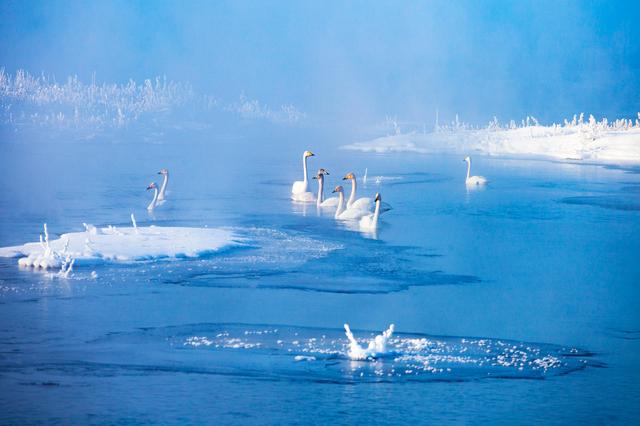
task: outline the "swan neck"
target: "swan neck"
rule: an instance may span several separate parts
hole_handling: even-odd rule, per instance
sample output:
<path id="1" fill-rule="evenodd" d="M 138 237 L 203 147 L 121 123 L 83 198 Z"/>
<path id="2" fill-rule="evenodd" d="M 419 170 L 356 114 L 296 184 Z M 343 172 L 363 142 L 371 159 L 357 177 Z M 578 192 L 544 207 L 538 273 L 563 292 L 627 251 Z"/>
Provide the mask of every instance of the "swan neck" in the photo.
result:
<path id="1" fill-rule="evenodd" d="M 338 204 L 335 216 L 337 218 L 343 211 L 344 196 L 342 191 L 341 190 L 338 194 Z"/>
<path id="2" fill-rule="evenodd" d="M 153 198 L 151 202 L 148 206 L 147 208 L 148 210 L 152 210 L 155 208 L 158 197 L 158 189 L 156 188 L 154 188 L 154 194 Z"/>
<path id="3" fill-rule="evenodd" d="M 164 176 L 163 183 L 160 190 L 160 194 L 159 194 L 161 199 L 164 199 L 166 188 L 168 181 L 168 174 L 165 174 Z"/>
<path id="4" fill-rule="evenodd" d="M 318 178 L 318 191 L 317 200 L 317 204 L 319 207 L 324 200 L 323 197 L 323 182 L 324 180 L 323 175 L 319 175 Z"/>
<path id="5" fill-rule="evenodd" d="M 307 165 L 307 157 L 305 156 L 303 156 L 303 167 L 304 177 L 303 182 L 304 180 L 305 186 L 308 182 L 308 178 Z"/>
<path id="6" fill-rule="evenodd" d="M 379 199 L 378 201 L 376 201 L 375 209 L 373 217 L 373 223 L 376 224 L 377 224 L 380 212 L 380 207 L 381 203 Z"/>
<path id="7" fill-rule="evenodd" d="M 469 159 L 467 162 L 467 172 L 466 179 L 468 180 L 470 177 L 470 172 L 471 162 Z"/>
<path id="8" fill-rule="evenodd" d="M 356 178 L 352 179 L 352 187 L 349 199 L 347 203 L 347 207 L 349 208 L 354 202 L 356 198 L 356 193 L 357 187 Z"/>

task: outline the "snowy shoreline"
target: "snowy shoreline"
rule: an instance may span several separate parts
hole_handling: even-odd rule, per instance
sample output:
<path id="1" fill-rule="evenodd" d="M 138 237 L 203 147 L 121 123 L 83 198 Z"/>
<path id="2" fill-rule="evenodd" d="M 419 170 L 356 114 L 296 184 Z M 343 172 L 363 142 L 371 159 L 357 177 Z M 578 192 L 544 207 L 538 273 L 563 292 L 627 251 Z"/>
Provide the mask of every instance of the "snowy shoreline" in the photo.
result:
<path id="1" fill-rule="evenodd" d="M 538 156 L 561 160 L 576 160 L 600 163 L 624 162 L 629 163 L 640 163 L 640 112 L 637 120 L 617 120 L 611 124 L 605 119 L 597 123 L 592 116 L 588 122 L 574 118 L 573 122 L 567 122 L 563 125 L 542 126 L 538 124 L 517 127 L 512 123 L 507 127 L 499 127 L 496 121 L 485 128 L 477 129 L 462 126 L 444 127 L 428 133 L 420 132 L 401 133 L 398 128 L 395 134 L 342 146 L 343 149 L 365 152 L 385 153 L 402 152 L 431 153 L 449 153 L 470 154 L 474 152 L 489 155 L 524 156 Z"/>

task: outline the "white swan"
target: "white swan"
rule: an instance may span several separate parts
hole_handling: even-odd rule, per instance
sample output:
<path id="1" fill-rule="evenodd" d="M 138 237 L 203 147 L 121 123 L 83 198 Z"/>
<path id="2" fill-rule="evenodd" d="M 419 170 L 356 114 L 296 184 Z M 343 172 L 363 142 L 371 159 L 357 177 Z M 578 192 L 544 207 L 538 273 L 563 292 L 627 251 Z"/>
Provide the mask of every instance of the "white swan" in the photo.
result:
<path id="1" fill-rule="evenodd" d="M 338 205 L 339 199 L 338 197 L 331 197 L 327 199 L 324 199 L 323 189 L 324 185 L 324 176 L 329 174 L 329 172 L 322 168 L 318 170 L 317 175 L 312 178 L 318 180 L 318 194 L 316 199 L 316 203 L 317 207 L 334 207 Z"/>
<path id="2" fill-rule="evenodd" d="M 367 214 L 360 219 L 359 224 L 360 229 L 369 231 L 376 230 L 380 213 L 380 209 L 381 197 L 378 192 L 375 197 L 375 208 L 374 213 Z"/>
<path id="3" fill-rule="evenodd" d="M 355 220 L 359 219 L 364 216 L 370 213 L 366 210 L 352 209 L 344 209 L 344 191 L 342 186 L 338 186 L 334 189 L 333 193 L 339 193 L 338 202 L 336 212 L 334 218 L 340 220 Z"/>
<path id="4" fill-rule="evenodd" d="M 166 189 L 168 181 L 169 175 L 168 169 L 164 168 L 158 172 L 158 174 L 163 175 L 164 179 L 160 189 L 158 197 L 158 201 L 164 201 L 166 197 Z"/>
<path id="5" fill-rule="evenodd" d="M 147 190 L 154 189 L 154 195 L 152 200 L 148 206 L 147 205 L 147 210 L 152 211 L 156 207 L 159 193 L 158 188 L 155 182 L 153 182 L 146 188 Z"/>
<path id="6" fill-rule="evenodd" d="M 308 150 L 303 153 L 303 165 L 304 181 L 295 181 L 292 186 L 291 193 L 292 193 L 291 198 L 296 201 L 309 202 L 315 201 L 315 198 L 312 193 L 308 191 L 308 181 L 307 162 L 307 158 L 316 155 L 309 151 Z"/>
<path id="7" fill-rule="evenodd" d="M 357 184 L 355 174 L 351 172 L 343 177 L 343 180 L 351 180 L 352 184 L 352 187 L 349 199 L 347 201 L 347 209 L 352 209 L 365 210 L 369 211 L 373 209 L 374 203 L 372 199 L 368 197 L 364 197 L 356 199 Z"/>
<path id="8" fill-rule="evenodd" d="M 368 197 L 364 197 L 356 199 L 357 184 L 355 174 L 351 172 L 344 176 L 342 180 L 351 180 L 352 186 L 350 196 L 347 202 L 347 210 L 358 210 L 362 211 L 366 214 L 370 213 L 374 210 L 375 206 L 375 201 Z M 382 203 L 381 208 L 381 212 L 385 212 L 391 210 L 392 206 L 387 203 Z M 362 215 L 357 216 L 361 217 Z"/>
<path id="9" fill-rule="evenodd" d="M 335 219 L 339 219 L 340 215 L 344 212 L 344 198 L 343 187 L 341 186 L 336 186 L 332 193 L 338 193 L 338 202 L 336 211 L 334 215 Z"/>
<path id="10" fill-rule="evenodd" d="M 467 186 L 476 186 L 483 185 L 487 183 L 487 179 L 485 177 L 481 176 L 470 176 L 471 162 L 470 156 L 466 156 L 463 161 L 467 163 L 467 171 L 466 180 L 465 182 Z"/>

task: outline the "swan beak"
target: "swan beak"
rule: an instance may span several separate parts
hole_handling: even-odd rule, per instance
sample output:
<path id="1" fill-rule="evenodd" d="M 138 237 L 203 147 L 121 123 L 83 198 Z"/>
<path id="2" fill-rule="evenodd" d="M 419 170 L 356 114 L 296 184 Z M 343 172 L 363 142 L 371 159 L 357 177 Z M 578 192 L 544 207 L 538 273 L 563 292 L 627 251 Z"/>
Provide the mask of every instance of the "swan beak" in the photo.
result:
<path id="1" fill-rule="evenodd" d="M 149 186 L 145 189 L 148 190 L 149 190 L 153 188 L 152 186 Z"/>
<path id="2" fill-rule="evenodd" d="M 313 176 L 312 179 L 318 179 L 318 177 L 317 176 Z"/>
<path id="3" fill-rule="evenodd" d="M 348 180 L 348 179 L 346 176 L 341 179 L 343 180 Z"/>
<path id="4" fill-rule="evenodd" d="M 325 174 L 327 175 L 331 174 L 327 171 L 325 171 Z"/>
<path id="5" fill-rule="evenodd" d="M 158 173 L 157 171 L 157 174 L 161 174 L 163 173 L 159 171 Z"/>
<path id="6" fill-rule="evenodd" d="M 374 200 L 374 201 L 378 202 L 376 201 L 381 201 L 381 198 L 379 194 L 377 195 L 376 196 Z"/>
<path id="7" fill-rule="evenodd" d="M 333 189 L 332 193 L 336 193 L 338 191 L 334 190 Z"/>

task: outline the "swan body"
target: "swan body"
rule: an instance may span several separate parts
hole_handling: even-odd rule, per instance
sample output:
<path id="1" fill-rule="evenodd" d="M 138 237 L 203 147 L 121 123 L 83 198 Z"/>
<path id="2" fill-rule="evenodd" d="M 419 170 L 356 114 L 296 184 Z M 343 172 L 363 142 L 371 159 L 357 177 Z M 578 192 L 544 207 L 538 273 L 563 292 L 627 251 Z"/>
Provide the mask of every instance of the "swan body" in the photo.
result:
<path id="1" fill-rule="evenodd" d="M 147 205 L 147 210 L 151 211 L 154 210 L 157 204 L 158 198 L 159 193 L 158 188 L 155 182 L 152 182 L 147 188 L 147 190 L 153 189 L 154 191 L 154 195 L 152 200 L 148 206 Z"/>
<path id="2" fill-rule="evenodd" d="M 294 201 L 311 202 L 315 201 L 315 198 L 312 193 L 308 191 L 308 181 L 307 162 L 307 158 L 316 155 L 309 151 L 308 150 L 303 153 L 303 172 L 304 176 L 302 181 L 295 181 L 292 186 L 291 193 L 291 197 Z"/>
<path id="3" fill-rule="evenodd" d="M 337 186 L 333 192 L 338 194 L 338 202 L 336 212 L 334 216 L 336 220 L 357 220 L 366 215 L 370 213 L 366 210 L 350 209 L 345 209 L 344 204 L 344 191 L 342 186 Z"/>
<path id="4" fill-rule="evenodd" d="M 380 214 L 381 198 L 379 192 L 375 197 L 375 209 L 373 213 L 370 213 L 360 218 L 359 224 L 360 230 L 371 231 L 377 229 L 378 219 Z"/>
<path id="5" fill-rule="evenodd" d="M 163 175 L 163 182 L 162 184 L 159 192 L 157 201 L 164 201 L 166 197 L 166 191 L 169 175 L 168 169 L 164 168 L 158 172 L 158 174 Z"/>
<path id="6" fill-rule="evenodd" d="M 338 197 L 331 197 L 325 200 L 323 191 L 324 185 L 324 176 L 329 174 L 329 172 L 322 168 L 318 170 L 318 174 L 312 178 L 317 179 L 318 183 L 318 194 L 316 199 L 316 203 L 317 207 L 325 208 L 326 207 L 335 207 L 338 205 L 339 199 Z"/>
<path id="7" fill-rule="evenodd" d="M 363 197 L 354 201 L 349 208 L 350 209 L 364 210 L 371 211 L 375 203 L 371 198 L 367 197 Z"/>
<path id="8" fill-rule="evenodd" d="M 487 179 L 485 177 L 481 176 L 470 176 L 471 162 L 470 156 L 466 156 L 463 161 L 467 163 L 467 173 L 465 182 L 467 186 L 479 186 L 484 185 L 487 183 Z"/>

